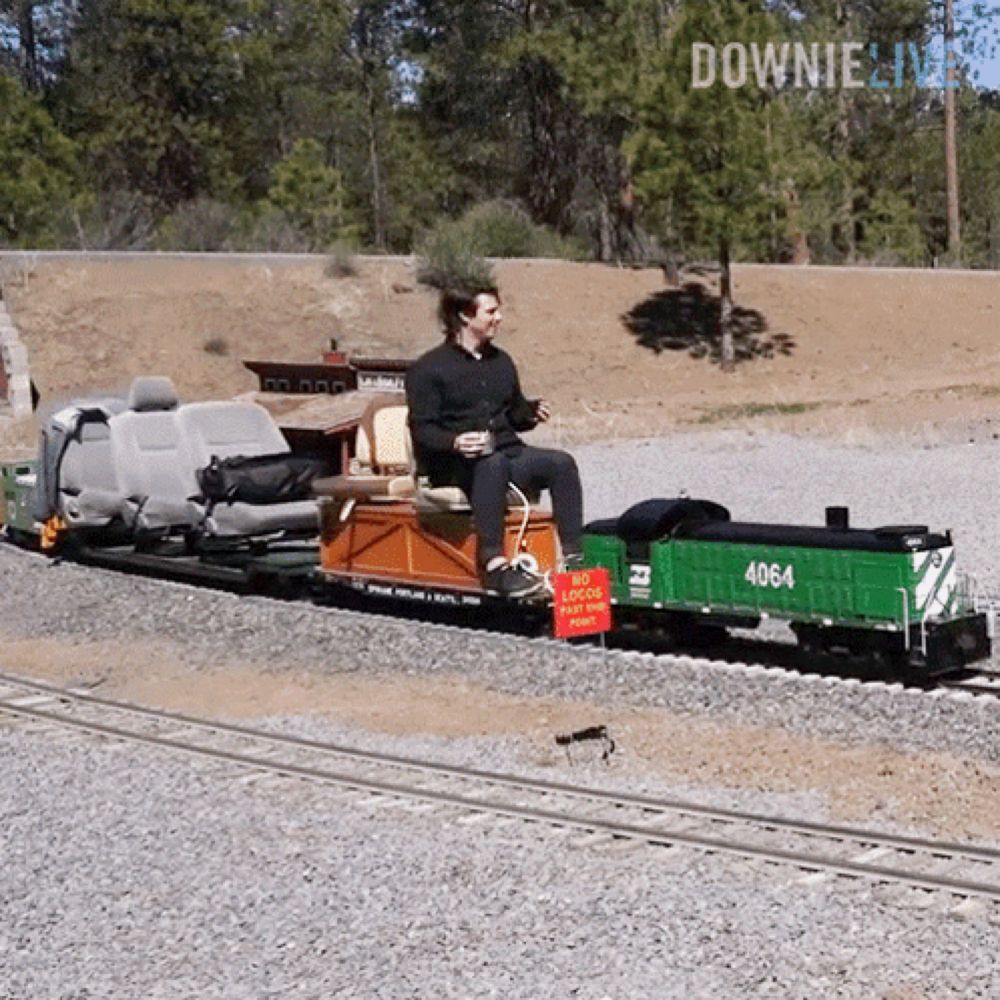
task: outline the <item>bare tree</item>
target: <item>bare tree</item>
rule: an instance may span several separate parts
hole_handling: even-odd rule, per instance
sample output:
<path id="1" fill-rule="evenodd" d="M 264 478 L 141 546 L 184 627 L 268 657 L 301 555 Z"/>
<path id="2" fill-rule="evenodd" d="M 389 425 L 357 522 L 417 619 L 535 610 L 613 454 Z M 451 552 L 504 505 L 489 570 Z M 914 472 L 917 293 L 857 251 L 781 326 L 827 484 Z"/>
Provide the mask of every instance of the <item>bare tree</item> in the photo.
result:
<path id="1" fill-rule="evenodd" d="M 719 257 L 720 261 L 720 355 L 721 369 L 725 372 L 732 372 L 735 368 L 735 346 L 732 320 L 733 312 L 732 279 L 729 238 L 724 234 L 720 239 Z"/>

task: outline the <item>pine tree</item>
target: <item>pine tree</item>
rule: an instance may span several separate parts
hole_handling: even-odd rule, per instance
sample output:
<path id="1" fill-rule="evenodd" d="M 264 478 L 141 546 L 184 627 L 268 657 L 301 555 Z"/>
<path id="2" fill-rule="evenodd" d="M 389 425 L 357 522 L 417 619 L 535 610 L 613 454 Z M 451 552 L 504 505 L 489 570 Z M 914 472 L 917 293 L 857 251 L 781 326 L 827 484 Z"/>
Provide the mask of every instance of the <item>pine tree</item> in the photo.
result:
<path id="1" fill-rule="evenodd" d="M 643 76 L 636 100 L 637 127 L 624 144 L 635 173 L 636 189 L 650 221 L 665 238 L 691 256 L 717 256 L 721 266 L 721 359 L 723 370 L 731 370 L 736 360 L 730 323 L 732 284 L 729 265 L 732 255 L 766 258 L 785 229 L 786 192 L 796 166 L 808 159 L 785 107 L 771 90 L 750 83 L 734 89 L 719 80 L 711 87 L 694 86 L 694 44 L 718 44 L 719 48 L 732 39 L 762 45 L 775 36 L 772 16 L 760 7 L 735 0 L 724 0 L 709 7 L 692 2 L 684 6 L 676 30 L 659 52 L 658 64 Z M 795 164 L 784 163 L 785 153 L 799 141 Z"/>
<path id="2" fill-rule="evenodd" d="M 160 208 L 169 208 L 202 194 L 225 190 L 230 183 L 229 152 L 224 141 L 223 124 L 239 78 L 229 29 L 236 0 L 85 0 L 80 5 L 79 26 L 71 44 L 60 112 L 72 134 L 80 140 L 87 163 L 101 188 L 141 192 Z"/>
<path id="3" fill-rule="evenodd" d="M 60 214 L 66 208 L 77 188 L 76 149 L 73 143 L 59 131 L 36 97 L 28 94 L 13 78 L 0 74 L 0 178 L 0 243 L 5 245 L 45 247 L 54 245 Z"/>

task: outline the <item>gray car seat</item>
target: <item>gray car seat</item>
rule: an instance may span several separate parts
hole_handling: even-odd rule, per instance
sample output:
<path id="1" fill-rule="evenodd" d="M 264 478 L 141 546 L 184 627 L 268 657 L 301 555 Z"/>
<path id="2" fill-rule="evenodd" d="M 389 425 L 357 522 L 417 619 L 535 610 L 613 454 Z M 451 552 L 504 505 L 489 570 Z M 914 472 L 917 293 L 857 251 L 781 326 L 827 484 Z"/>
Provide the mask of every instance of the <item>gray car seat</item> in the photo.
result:
<path id="1" fill-rule="evenodd" d="M 117 478 L 112 452 L 110 428 L 106 420 L 89 419 L 79 424 L 76 434 L 67 442 L 59 468 L 59 512 L 69 526 L 81 528 L 106 527 L 116 516 L 126 518 L 129 512 L 126 500 Z"/>
<path id="2" fill-rule="evenodd" d="M 197 501 L 198 487 L 176 417 L 178 399 L 171 380 L 160 377 L 136 378 L 132 385 L 126 411 L 111 418 L 109 422 L 114 463 L 119 484 L 132 511 L 136 529 L 149 531 L 192 528 L 200 524 L 204 512 Z"/>
<path id="3" fill-rule="evenodd" d="M 238 456 L 251 457 L 269 455 L 291 454 L 290 447 L 269 413 L 257 404 L 235 401 L 188 403 L 177 410 L 176 417 L 186 449 L 191 477 L 196 479 L 197 470 L 205 468 L 215 456 L 221 459 Z M 318 504 L 314 499 L 266 504 L 251 504 L 239 502 L 218 502 L 208 510 L 204 527 L 208 534 L 223 537 L 263 535 L 284 531 L 298 533 L 318 531 Z"/>
<path id="4" fill-rule="evenodd" d="M 208 504 L 202 496 L 197 473 L 215 457 L 290 454 L 289 446 L 266 410 L 254 404 L 235 402 L 194 403 L 180 406 L 172 382 L 164 377 L 141 377 L 133 382 L 125 411 L 80 423 L 68 442 L 59 467 L 59 508 L 71 525 L 102 528 L 118 517 L 140 535 L 195 531 L 228 538 L 318 531 L 318 504 L 314 500 L 258 505 L 230 503 Z"/>

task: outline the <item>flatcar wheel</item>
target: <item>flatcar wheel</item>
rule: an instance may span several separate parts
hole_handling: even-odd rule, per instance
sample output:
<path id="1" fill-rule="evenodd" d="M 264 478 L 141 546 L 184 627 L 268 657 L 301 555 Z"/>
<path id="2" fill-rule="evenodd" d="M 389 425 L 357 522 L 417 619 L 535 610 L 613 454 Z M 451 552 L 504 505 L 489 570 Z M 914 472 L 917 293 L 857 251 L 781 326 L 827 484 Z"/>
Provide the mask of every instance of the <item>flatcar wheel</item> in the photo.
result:
<path id="1" fill-rule="evenodd" d="M 913 659 L 910 654 L 904 651 L 887 651 L 878 654 L 880 662 L 884 665 L 886 675 L 889 679 L 924 685 L 930 683 L 930 677 L 925 663 Z"/>
<path id="2" fill-rule="evenodd" d="M 305 576 L 250 570 L 247 579 L 247 584 L 249 592 L 279 600 L 299 600 L 308 594 L 309 580 Z"/>
<path id="3" fill-rule="evenodd" d="M 724 644 L 729 638 L 728 630 L 722 626 L 708 625 L 695 625 L 682 631 L 679 635 L 679 639 L 682 644 L 691 648 L 705 649 Z"/>
<path id="4" fill-rule="evenodd" d="M 628 620 L 628 624 L 636 635 L 646 637 L 647 644 L 650 639 L 656 647 L 665 651 L 692 649 L 706 649 L 724 644 L 729 638 L 728 630 L 724 626 L 705 623 L 695 616 L 686 612 L 659 612 L 637 615 Z"/>
<path id="5" fill-rule="evenodd" d="M 39 540 L 38 536 L 7 525 L 7 537 L 11 543 L 21 548 L 28 549 L 37 549 L 39 546 Z"/>
<path id="6" fill-rule="evenodd" d="M 512 634 L 529 638 L 539 638 L 552 636 L 552 622 L 551 611 L 547 608 L 524 606 L 513 613 L 509 607 L 493 608 L 486 616 L 485 621 L 486 627 L 493 627 Z"/>
<path id="7" fill-rule="evenodd" d="M 729 637 L 728 631 L 724 626 L 706 623 L 698 616 L 688 613 L 675 613 L 661 620 L 662 627 L 675 637 L 678 647 L 693 649 L 705 649 L 725 643 Z"/>
<path id="8" fill-rule="evenodd" d="M 199 532 L 194 530 L 186 530 L 183 535 L 183 540 L 184 550 L 187 555 L 192 556 L 198 555 L 200 551 L 200 544 L 201 536 Z"/>
<path id="9" fill-rule="evenodd" d="M 791 628 L 796 637 L 797 643 L 803 654 L 810 656 L 830 655 L 831 647 L 821 628 L 805 623 L 792 622 Z"/>

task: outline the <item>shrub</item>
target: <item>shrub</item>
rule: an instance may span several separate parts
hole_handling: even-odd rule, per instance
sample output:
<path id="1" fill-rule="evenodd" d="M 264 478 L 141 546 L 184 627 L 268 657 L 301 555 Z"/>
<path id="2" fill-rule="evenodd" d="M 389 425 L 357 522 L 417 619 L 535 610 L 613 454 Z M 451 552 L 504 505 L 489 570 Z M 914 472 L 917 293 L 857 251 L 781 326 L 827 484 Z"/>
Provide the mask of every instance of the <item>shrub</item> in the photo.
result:
<path id="1" fill-rule="evenodd" d="M 200 197 L 182 204 L 160 223 L 154 242 L 156 249 L 170 251 L 214 251 L 227 250 L 239 222 L 239 211 L 232 206 L 206 197 Z"/>
<path id="2" fill-rule="evenodd" d="M 204 342 L 203 349 L 206 353 L 217 356 L 227 356 L 229 352 L 229 346 L 227 341 L 224 337 L 218 336 L 213 336 Z"/>
<path id="3" fill-rule="evenodd" d="M 545 257 L 573 259 L 583 256 L 583 250 L 575 240 L 565 238 L 553 230 L 533 223 L 527 214 L 515 204 L 502 201 L 491 201 L 474 206 L 463 215 L 459 224 L 468 234 L 472 246 L 477 253 L 491 257 Z"/>
<path id="4" fill-rule="evenodd" d="M 76 247 L 81 250 L 146 250 L 155 229 L 154 218 L 154 207 L 152 199 L 138 192 L 123 189 L 95 195 L 88 192 L 76 198 L 72 206 L 60 222 L 60 244 Z"/>
<path id="5" fill-rule="evenodd" d="M 313 248 L 309 236 L 300 230 L 286 214 L 265 200 L 242 216 L 239 227 L 230 239 L 230 250 L 247 252 L 300 253 L 310 252 Z"/>
<path id="6" fill-rule="evenodd" d="M 355 277 L 359 271 L 350 246 L 344 243 L 336 243 L 326 261 L 323 272 L 325 277 L 335 278 Z"/>
<path id="7" fill-rule="evenodd" d="M 417 279 L 423 283 L 439 288 L 459 284 L 477 284 L 493 281 L 492 269 L 484 257 L 550 257 L 575 259 L 585 255 L 577 240 L 562 237 L 554 231 L 533 223 L 523 210 L 508 202 L 494 201 L 480 204 L 470 209 L 458 220 L 443 220 L 425 233 L 414 248 L 418 256 Z"/>
<path id="8" fill-rule="evenodd" d="M 489 285 L 494 283 L 493 268 L 471 248 L 469 237 L 459 223 L 445 221 L 426 233 L 416 248 L 418 256 L 416 275 L 418 282 L 440 289 L 466 285 Z"/>

